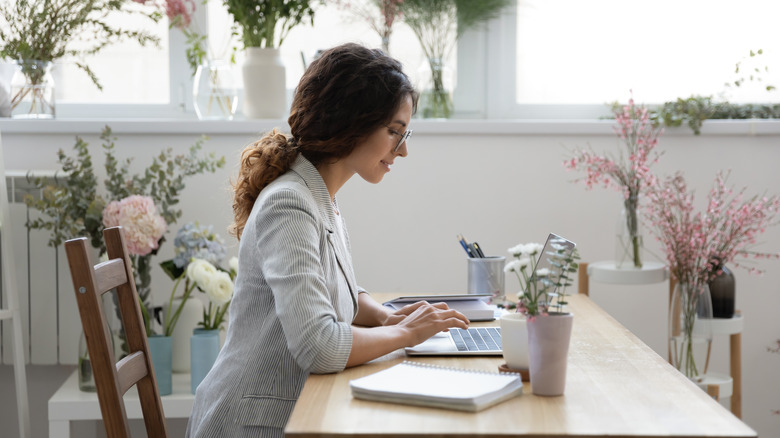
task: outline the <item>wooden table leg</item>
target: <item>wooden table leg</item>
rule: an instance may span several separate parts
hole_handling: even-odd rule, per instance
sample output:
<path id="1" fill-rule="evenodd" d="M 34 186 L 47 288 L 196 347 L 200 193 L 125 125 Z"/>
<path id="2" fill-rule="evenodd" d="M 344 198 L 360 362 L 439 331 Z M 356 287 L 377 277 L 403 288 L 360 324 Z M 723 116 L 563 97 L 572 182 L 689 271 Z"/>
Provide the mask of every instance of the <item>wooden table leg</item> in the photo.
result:
<path id="1" fill-rule="evenodd" d="M 736 417 L 741 419 L 741 388 L 742 384 L 741 379 L 741 333 L 736 333 L 731 335 L 730 336 L 730 373 L 733 380 L 733 393 L 731 397 L 731 411 Z"/>

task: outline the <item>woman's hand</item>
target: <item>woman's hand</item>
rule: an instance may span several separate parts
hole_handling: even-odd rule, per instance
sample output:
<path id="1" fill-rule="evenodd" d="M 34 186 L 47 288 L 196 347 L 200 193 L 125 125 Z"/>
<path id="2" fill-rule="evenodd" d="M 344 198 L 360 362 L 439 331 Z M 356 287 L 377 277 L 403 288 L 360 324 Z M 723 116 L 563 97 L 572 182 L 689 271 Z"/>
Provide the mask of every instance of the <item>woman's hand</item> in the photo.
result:
<path id="1" fill-rule="evenodd" d="M 369 312 L 367 308 L 362 309 L 365 320 L 368 314 L 372 315 L 383 325 L 370 327 L 353 324 L 352 329 L 353 335 L 352 348 L 346 366 L 348 367 L 362 364 L 400 348 L 417 345 L 439 332 L 455 327 L 464 329 L 468 327 L 468 320 L 464 315 L 448 307 L 445 303 L 439 303 L 431 304 L 421 300 L 392 313 L 382 309 L 382 317 L 376 312 Z"/>
<path id="2" fill-rule="evenodd" d="M 394 321 L 393 324 L 407 331 L 410 338 L 411 346 L 419 344 L 437 333 L 441 331 L 445 331 L 451 328 L 460 328 L 464 329 L 468 328 L 469 321 L 462 313 L 450 308 L 443 302 L 431 304 L 425 301 L 420 301 L 415 303 L 408 305 L 388 316 L 388 321 Z"/>

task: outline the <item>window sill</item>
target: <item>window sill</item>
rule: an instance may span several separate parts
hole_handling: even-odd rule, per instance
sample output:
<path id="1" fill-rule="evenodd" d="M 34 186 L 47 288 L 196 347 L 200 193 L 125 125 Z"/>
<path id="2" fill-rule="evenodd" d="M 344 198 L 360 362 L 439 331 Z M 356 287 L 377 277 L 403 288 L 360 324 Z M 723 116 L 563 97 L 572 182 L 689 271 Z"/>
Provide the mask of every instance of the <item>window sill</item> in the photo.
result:
<path id="1" fill-rule="evenodd" d="M 57 134 L 80 135 L 100 132 L 106 124 L 117 134 L 246 135 L 257 135 L 276 127 L 288 131 L 287 122 L 280 119 L 217 121 L 208 121 L 173 119 L 74 119 L 22 120 L 0 119 L 0 132 L 7 134 Z M 613 133 L 614 120 L 526 120 L 466 119 L 432 120 L 413 119 L 412 124 L 416 136 L 428 135 L 609 135 Z M 747 120 L 713 120 L 704 122 L 702 136 L 717 135 L 751 136 L 780 135 L 780 120 L 751 119 Z M 686 126 L 666 129 L 665 135 L 693 136 L 692 131 Z"/>

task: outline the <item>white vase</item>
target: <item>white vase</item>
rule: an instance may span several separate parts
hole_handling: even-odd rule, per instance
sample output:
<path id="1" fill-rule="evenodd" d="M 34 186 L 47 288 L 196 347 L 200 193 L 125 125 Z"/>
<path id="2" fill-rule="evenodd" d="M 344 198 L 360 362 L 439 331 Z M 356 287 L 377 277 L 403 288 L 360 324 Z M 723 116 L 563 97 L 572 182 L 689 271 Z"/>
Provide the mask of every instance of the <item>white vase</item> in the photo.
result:
<path id="1" fill-rule="evenodd" d="M 186 373 L 190 372 L 190 338 L 194 330 L 203 317 L 203 304 L 198 299 L 191 297 L 186 301 L 172 334 L 173 350 L 172 366 L 173 372 L 180 373 Z M 180 298 L 173 301 L 173 308 L 177 309 L 181 302 Z"/>
<path id="2" fill-rule="evenodd" d="M 509 313 L 502 316 L 500 321 L 503 356 L 506 362 L 507 367 L 514 370 L 528 370 L 529 366 L 527 321 L 525 315 L 521 313 Z"/>
<path id="3" fill-rule="evenodd" d="M 529 345 L 529 370 L 532 393 L 539 396 L 559 396 L 564 393 L 566 380 L 568 353 L 574 316 L 570 313 L 556 314 L 550 314 L 534 317 L 532 321 L 528 321 Z"/>
<path id="4" fill-rule="evenodd" d="M 246 58 L 242 68 L 244 88 L 244 94 L 243 113 L 246 118 L 255 119 L 263 118 L 270 119 L 277 119 L 284 118 L 288 110 L 286 98 L 286 71 L 278 49 L 250 47 L 246 49 Z"/>

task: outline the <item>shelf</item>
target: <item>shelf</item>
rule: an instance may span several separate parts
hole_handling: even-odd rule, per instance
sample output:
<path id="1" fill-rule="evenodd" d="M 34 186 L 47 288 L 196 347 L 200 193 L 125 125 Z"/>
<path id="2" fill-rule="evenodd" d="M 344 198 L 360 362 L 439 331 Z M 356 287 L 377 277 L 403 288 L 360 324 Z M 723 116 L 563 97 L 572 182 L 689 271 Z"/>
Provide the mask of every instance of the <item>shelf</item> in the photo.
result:
<path id="1" fill-rule="evenodd" d="M 704 390 L 709 392 L 707 387 L 718 386 L 717 398 L 722 399 L 731 397 L 733 394 L 733 379 L 728 375 L 720 373 L 707 373 L 702 376 L 702 380 L 696 382 L 697 385 Z"/>
<path id="2" fill-rule="evenodd" d="M 712 331 L 714 335 L 730 335 L 740 333 L 743 331 L 744 325 L 744 317 L 740 314 L 736 314 L 731 318 L 712 318 L 711 323 Z"/>
<path id="3" fill-rule="evenodd" d="M 588 275 L 590 280 L 610 284 L 626 284 L 630 285 L 643 284 L 650 284 L 666 281 L 669 277 L 668 267 L 662 263 L 650 261 L 644 263 L 642 269 L 630 268 L 617 268 L 614 261 L 600 261 L 598 262 L 590 263 L 587 268 Z"/>

